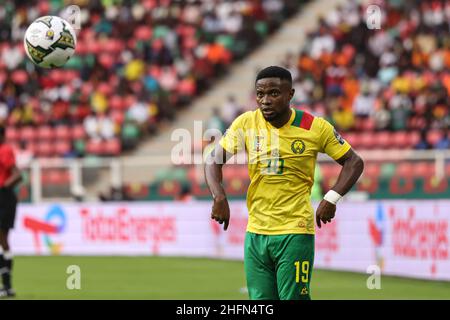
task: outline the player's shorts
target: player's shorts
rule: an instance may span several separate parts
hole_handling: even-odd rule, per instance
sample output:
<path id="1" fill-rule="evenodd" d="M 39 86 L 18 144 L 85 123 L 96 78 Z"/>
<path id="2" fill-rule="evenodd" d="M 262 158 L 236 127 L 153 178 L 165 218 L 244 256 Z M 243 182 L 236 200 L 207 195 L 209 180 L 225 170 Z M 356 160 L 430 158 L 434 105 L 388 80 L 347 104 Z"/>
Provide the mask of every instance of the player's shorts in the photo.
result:
<path id="1" fill-rule="evenodd" d="M 250 300 L 310 300 L 310 284 L 314 259 L 314 235 L 306 234 L 272 235 L 263 235 L 247 232 L 246 235 L 244 249 L 244 263 Z"/>
<path id="2" fill-rule="evenodd" d="M 8 230 L 14 227 L 15 218 L 16 214 L 17 198 L 14 191 L 11 189 L 4 188 L 0 188 L 0 230 Z"/>

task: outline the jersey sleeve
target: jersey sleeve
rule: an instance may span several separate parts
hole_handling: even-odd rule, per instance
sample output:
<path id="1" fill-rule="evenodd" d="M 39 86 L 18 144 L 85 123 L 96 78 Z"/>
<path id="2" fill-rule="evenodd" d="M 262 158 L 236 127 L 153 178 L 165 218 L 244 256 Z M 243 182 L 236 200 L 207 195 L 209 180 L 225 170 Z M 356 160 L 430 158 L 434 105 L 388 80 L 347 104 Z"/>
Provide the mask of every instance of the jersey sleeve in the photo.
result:
<path id="1" fill-rule="evenodd" d="M 4 151 L 2 159 L 3 166 L 8 170 L 9 170 L 16 165 L 15 153 L 14 152 L 12 148 L 13 147 L 8 146 L 4 148 Z"/>
<path id="2" fill-rule="evenodd" d="M 351 149 L 350 144 L 341 137 L 341 136 L 335 129 L 328 121 L 322 119 L 322 125 L 320 138 L 320 142 L 321 152 L 328 154 L 332 159 L 336 160 L 340 158 Z"/>
<path id="3" fill-rule="evenodd" d="M 230 153 L 235 154 L 245 149 L 245 132 L 246 112 L 235 119 L 228 129 L 226 131 L 224 135 L 220 140 L 220 144 L 226 151 Z"/>

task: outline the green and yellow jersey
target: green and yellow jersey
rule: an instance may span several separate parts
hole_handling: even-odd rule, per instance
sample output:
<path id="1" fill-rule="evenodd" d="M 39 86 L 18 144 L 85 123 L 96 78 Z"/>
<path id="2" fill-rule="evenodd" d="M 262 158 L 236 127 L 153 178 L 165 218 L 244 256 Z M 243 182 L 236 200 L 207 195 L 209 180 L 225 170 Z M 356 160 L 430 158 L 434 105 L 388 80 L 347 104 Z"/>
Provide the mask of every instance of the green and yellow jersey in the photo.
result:
<path id="1" fill-rule="evenodd" d="M 330 123 L 319 117 L 315 117 L 306 112 L 292 109 L 291 119 L 282 127 L 278 129 L 265 120 L 260 110 L 245 112 L 235 120 L 220 141 L 220 145 L 227 151 L 234 154 L 245 149 L 247 156 L 249 174 L 251 182 L 247 194 L 247 203 L 249 214 L 247 231 L 259 234 L 271 235 L 292 234 L 314 234 L 314 214 L 310 201 L 311 188 L 314 182 L 314 170 L 316 163 L 316 157 L 319 152 L 325 153 L 336 160 L 343 156 L 351 147 L 334 129 Z"/>

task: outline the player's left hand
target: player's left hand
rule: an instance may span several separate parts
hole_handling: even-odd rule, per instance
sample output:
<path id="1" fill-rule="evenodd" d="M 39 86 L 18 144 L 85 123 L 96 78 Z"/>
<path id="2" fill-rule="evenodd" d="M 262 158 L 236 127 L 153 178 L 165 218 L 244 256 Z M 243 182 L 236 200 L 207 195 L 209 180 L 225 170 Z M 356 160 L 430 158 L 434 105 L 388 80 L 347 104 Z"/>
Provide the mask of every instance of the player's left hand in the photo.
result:
<path id="1" fill-rule="evenodd" d="M 321 226 L 321 222 L 325 223 L 323 224 L 330 223 L 333 218 L 334 218 L 336 209 L 336 205 L 333 204 L 323 199 L 320 203 L 318 208 L 316 212 L 316 222 L 320 230 Z"/>

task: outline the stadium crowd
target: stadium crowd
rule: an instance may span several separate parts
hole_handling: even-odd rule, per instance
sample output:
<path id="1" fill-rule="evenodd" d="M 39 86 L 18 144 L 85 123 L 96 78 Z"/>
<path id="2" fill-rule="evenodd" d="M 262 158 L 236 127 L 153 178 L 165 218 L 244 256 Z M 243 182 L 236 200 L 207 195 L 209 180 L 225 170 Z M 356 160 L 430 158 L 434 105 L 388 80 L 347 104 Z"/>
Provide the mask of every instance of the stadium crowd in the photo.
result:
<path id="1" fill-rule="evenodd" d="M 185 105 L 211 85 L 213 79 L 225 73 L 229 64 L 233 61 L 241 58 L 262 42 L 264 38 L 279 26 L 286 17 L 295 12 L 302 0 L 235 0 L 231 1 L 167 0 L 77 0 L 70 3 L 80 6 L 81 28 L 78 32 L 76 54 L 63 69 L 45 70 L 36 67 L 27 59 L 23 49 L 23 36 L 28 25 L 37 18 L 44 15 L 62 15 L 67 2 L 63 0 L 43 1 L 35 0 L 29 1 L 5 0 L 0 7 L 0 123 L 8 126 L 8 140 L 38 156 L 83 156 L 87 154 L 113 155 L 135 147 L 142 136 L 155 133 L 160 123 L 173 120 L 178 109 Z M 57 143 L 51 143 L 56 137 Z"/>
<path id="2" fill-rule="evenodd" d="M 367 23 L 367 7 L 353 1 L 329 11 L 320 21 L 317 29 L 310 31 L 300 54 L 289 53 L 281 63 L 292 72 L 296 91 L 294 105 L 308 110 L 314 114 L 328 119 L 357 148 L 383 148 L 450 149 L 449 127 L 450 123 L 450 0 L 418 1 L 385 0 L 372 2 L 381 9 L 381 29 L 369 29 Z M 254 106 L 253 95 L 247 105 Z"/>
<path id="3" fill-rule="evenodd" d="M 410 141 L 410 147 L 421 149 L 439 148 L 448 149 L 450 145 L 448 130 L 450 123 L 449 97 L 450 93 L 450 1 L 446 0 L 420 1 L 409 1 L 388 0 L 375 2 L 381 10 L 381 29 L 368 29 L 366 7 L 352 1 L 328 13 L 320 22 L 318 29 L 310 33 L 304 47 L 298 57 L 288 56 L 283 63 L 294 72 L 297 104 L 310 106 L 312 112 L 328 118 L 340 131 L 353 131 L 396 132 L 400 134 L 415 132 L 416 141 Z M 390 135 L 375 133 L 373 141 L 376 146 L 376 138 Z M 393 142 L 386 139 L 386 146 Z"/>

